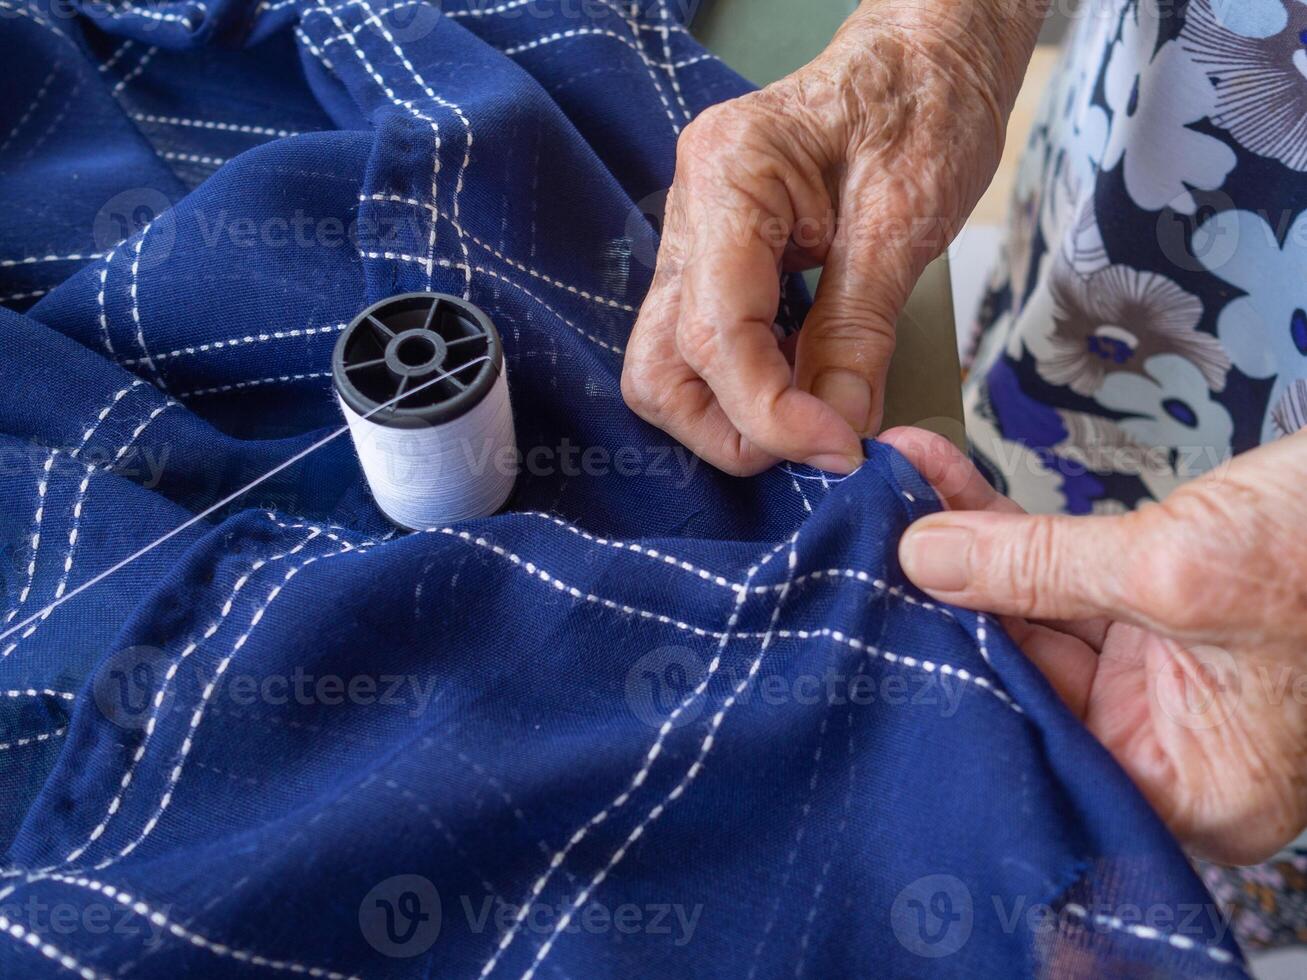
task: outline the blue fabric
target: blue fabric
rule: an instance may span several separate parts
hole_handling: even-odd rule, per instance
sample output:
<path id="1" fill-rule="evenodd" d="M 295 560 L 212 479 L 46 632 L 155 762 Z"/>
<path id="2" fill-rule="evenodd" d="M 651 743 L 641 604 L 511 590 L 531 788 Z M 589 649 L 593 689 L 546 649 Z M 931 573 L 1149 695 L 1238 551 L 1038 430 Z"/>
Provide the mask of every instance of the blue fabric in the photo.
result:
<path id="1" fill-rule="evenodd" d="M 431 288 L 471 296 L 501 327 L 525 468 L 505 514 L 451 528 L 396 535 L 373 506 L 348 440 L 340 440 L 0 643 L 0 976 L 479 976 L 1229 976 L 1243 973 L 1237 950 L 1177 845 L 1126 778 L 991 620 L 931 605 L 905 583 L 894 554 L 903 527 L 938 504 L 919 476 L 888 448 L 869 443 L 869 463 L 844 481 L 799 467 L 738 481 L 706 468 L 626 411 L 619 396 L 620 352 L 651 273 L 655 195 L 671 181 L 676 134 L 694 113 L 745 86 L 697 46 L 667 6 L 507 4 L 476 10 L 350 0 L 330 8 L 281 0 L 48 9 L 1 0 L 0 44 L 9 72 L 0 166 L 0 280 L 3 575 L 10 628 L 341 423 L 324 375 L 340 327 L 365 305 L 395 292 Z"/>

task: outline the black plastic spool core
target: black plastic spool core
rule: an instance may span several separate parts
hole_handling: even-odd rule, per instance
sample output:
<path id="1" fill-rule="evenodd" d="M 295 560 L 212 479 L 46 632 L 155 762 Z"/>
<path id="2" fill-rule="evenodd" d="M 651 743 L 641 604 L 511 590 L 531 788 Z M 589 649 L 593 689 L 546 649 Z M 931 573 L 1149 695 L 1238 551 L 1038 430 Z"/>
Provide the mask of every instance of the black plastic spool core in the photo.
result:
<path id="1" fill-rule="evenodd" d="M 471 302 L 443 293 L 410 293 L 389 297 L 364 310 L 348 325 L 335 346 L 332 365 L 334 384 L 343 401 L 356 413 L 362 416 L 448 371 L 450 376 L 369 416 L 377 424 L 398 428 L 421 427 L 451 422 L 476 406 L 490 391 L 503 369 L 503 347 L 490 317 Z M 488 356 L 473 366 L 472 361 Z"/>

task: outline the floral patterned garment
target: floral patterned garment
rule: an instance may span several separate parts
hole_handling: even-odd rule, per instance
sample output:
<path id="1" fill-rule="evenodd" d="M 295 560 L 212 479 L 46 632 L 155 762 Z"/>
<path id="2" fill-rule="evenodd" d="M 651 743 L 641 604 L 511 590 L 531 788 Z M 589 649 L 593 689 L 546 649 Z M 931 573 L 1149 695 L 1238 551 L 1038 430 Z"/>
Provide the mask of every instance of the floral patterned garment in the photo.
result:
<path id="1" fill-rule="evenodd" d="M 1089 0 L 1035 124 L 1014 194 L 1005 252 L 980 312 L 965 405 L 973 452 L 993 482 L 1030 511 L 1084 513 L 1120 511 L 1165 494 L 1232 456 L 1307 425 L 1307 0 Z M 1229 869 L 1203 864 L 1203 874 L 1247 949 L 1307 941 L 1307 853 L 1299 849 L 1259 868 Z"/>
<path id="2" fill-rule="evenodd" d="M 981 313 L 967 394 L 967 423 L 977 457 L 995 483 L 1032 512 L 1116 512 L 1156 498 L 1234 455 L 1302 427 L 1307 415 L 1307 2 L 1290 0 L 1089 0 L 1037 121 L 1015 189 L 1004 262 L 993 278 Z"/>

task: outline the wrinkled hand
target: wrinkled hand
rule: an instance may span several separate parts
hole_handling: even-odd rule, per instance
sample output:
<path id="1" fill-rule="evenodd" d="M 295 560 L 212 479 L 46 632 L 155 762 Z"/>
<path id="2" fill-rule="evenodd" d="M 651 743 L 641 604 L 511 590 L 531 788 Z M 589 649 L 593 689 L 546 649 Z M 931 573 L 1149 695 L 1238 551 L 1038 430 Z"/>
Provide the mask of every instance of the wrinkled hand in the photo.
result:
<path id="1" fill-rule="evenodd" d="M 621 387 L 631 408 L 724 471 L 744 475 L 760 472 L 781 457 L 849 473 L 862 459 L 859 436 L 878 432 L 896 319 L 924 266 L 944 249 L 992 177 L 1003 145 L 1006 120 L 1025 69 L 1046 0 L 864 0 L 825 52 L 805 68 L 757 93 L 711 108 L 684 129 L 654 279 L 630 340 Z M 779 300 L 779 269 L 793 270 L 825 265 L 815 302 L 794 350 L 783 351 L 773 331 Z"/>
<path id="2" fill-rule="evenodd" d="M 1250 452 L 1134 513 L 1099 517 L 1030 516 L 990 487 L 966 458 L 944 439 L 918 430 L 896 428 L 882 437 L 906 455 L 936 488 L 949 511 L 917 521 L 900 542 L 900 560 L 909 578 L 934 597 L 953 604 L 1003 613 L 1003 624 L 1075 712 L 1116 758 L 1181 841 L 1198 855 L 1226 863 L 1251 863 L 1267 858 L 1307 826 L 1307 492 L 1307 430 Z"/>

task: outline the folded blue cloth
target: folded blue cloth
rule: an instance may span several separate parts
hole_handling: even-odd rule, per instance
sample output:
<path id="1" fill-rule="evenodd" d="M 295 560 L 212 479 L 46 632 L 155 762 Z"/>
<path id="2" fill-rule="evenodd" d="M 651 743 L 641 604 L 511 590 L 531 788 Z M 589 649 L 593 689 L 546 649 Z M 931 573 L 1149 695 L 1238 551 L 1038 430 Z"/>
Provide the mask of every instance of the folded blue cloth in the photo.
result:
<path id="1" fill-rule="evenodd" d="M 939 505 L 904 459 L 872 442 L 867 465 L 843 481 L 789 465 L 745 481 L 715 472 L 625 410 L 618 387 L 623 346 L 652 271 L 658 191 L 671 181 L 676 136 L 697 111 L 746 87 L 693 41 L 669 3 L 516 1 L 468 8 L 375 0 L 217 0 L 64 6 L 0 0 L 0 44 L 10 80 L 0 148 L 0 430 L 5 628 L 0 654 L 0 975 L 423 977 L 1231 976 L 1244 972 L 1237 948 L 1179 848 L 1127 779 L 991 619 L 931 604 L 903 580 L 894 545 L 907 523 Z M 375 509 L 349 441 L 342 438 L 45 616 L 43 608 L 341 424 L 327 375 L 338 332 L 363 306 L 398 292 L 433 289 L 470 297 L 502 330 L 524 469 L 505 514 L 399 535 Z M 799 288 L 787 291 L 783 322 L 791 330 L 804 310 Z"/>

